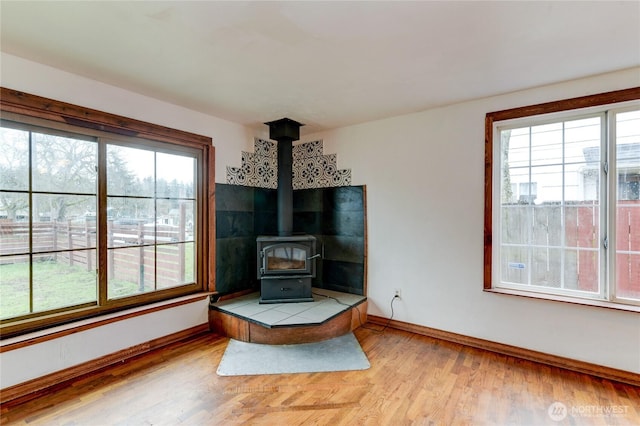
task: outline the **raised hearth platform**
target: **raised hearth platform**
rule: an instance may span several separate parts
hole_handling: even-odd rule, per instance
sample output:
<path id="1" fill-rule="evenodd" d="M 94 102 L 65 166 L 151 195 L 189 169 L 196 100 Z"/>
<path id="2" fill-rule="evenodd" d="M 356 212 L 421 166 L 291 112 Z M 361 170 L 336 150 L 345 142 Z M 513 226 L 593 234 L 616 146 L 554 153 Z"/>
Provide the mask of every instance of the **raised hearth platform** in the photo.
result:
<path id="1" fill-rule="evenodd" d="M 259 304 L 260 294 L 257 292 L 229 300 L 225 300 L 210 304 L 209 321 L 212 331 L 240 341 L 267 344 L 292 344 L 318 342 L 343 335 L 357 328 L 366 322 L 367 301 L 365 296 L 338 292 L 324 289 L 312 288 L 313 302 Z"/>

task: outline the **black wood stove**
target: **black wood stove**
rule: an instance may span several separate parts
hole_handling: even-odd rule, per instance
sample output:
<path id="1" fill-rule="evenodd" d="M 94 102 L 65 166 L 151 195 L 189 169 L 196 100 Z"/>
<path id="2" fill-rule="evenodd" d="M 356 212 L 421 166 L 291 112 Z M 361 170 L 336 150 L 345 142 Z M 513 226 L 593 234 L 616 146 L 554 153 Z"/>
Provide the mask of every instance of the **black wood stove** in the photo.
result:
<path id="1" fill-rule="evenodd" d="M 261 281 L 261 294 L 260 303 L 275 303 L 313 301 L 311 291 L 312 279 L 315 275 L 315 259 L 321 255 L 315 254 L 316 248 L 316 237 L 308 235 L 281 237 L 262 236 L 257 238 L 258 264 L 258 275 Z"/>
<path id="2" fill-rule="evenodd" d="M 292 211 L 293 197 L 292 174 L 292 143 L 299 138 L 299 128 L 303 125 L 288 118 L 278 120 L 266 123 L 270 129 L 270 138 L 277 141 L 278 159 L 278 177 L 277 200 L 278 236 L 258 236 L 257 241 L 257 274 L 261 284 L 261 292 L 260 303 L 308 302 L 313 301 L 311 288 L 312 280 L 315 276 L 316 270 L 316 259 L 321 256 L 316 251 L 316 237 L 309 235 L 292 235 Z"/>

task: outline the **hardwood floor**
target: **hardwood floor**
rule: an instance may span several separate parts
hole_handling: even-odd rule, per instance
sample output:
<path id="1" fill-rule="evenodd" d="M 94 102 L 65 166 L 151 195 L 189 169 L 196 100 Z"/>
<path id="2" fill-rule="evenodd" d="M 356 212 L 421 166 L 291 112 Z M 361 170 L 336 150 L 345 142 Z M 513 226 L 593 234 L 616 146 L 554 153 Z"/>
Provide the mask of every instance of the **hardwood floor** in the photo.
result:
<path id="1" fill-rule="evenodd" d="M 363 425 L 636 425 L 640 424 L 640 388 L 389 328 L 382 333 L 360 328 L 355 333 L 371 363 L 370 370 L 344 372 L 234 377 L 217 377 L 216 370 L 229 339 L 213 334 L 205 334 L 152 352 L 61 385 L 31 401 L 6 403 L 1 409 L 1 424 L 60 425 L 190 425 L 245 424 L 294 425 L 302 424 Z M 549 407 L 556 402 L 564 404 L 568 414 L 563 420 L 554 421 L 549 414 Z M 552 408 L 551 414 L 561 416 L 562 412 Z"/>

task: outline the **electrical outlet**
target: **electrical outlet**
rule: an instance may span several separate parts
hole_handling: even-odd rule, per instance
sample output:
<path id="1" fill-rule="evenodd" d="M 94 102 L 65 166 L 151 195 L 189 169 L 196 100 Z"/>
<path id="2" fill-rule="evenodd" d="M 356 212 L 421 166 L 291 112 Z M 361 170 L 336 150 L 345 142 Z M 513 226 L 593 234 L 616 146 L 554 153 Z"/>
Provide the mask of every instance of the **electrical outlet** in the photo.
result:
<path id="1" fill-rule="evenodd" d="M 394 297 L 400 299 L 401 299 L 401 290 L 397 288 L 395 290 Z"/>

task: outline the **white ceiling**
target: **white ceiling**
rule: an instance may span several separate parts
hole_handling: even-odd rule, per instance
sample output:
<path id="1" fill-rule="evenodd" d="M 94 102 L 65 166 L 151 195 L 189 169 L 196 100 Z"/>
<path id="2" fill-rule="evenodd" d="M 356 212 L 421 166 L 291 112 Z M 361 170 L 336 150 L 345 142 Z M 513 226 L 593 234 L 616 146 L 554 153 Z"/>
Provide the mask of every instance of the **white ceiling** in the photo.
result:
<path id="1" fill-rule="evenodd" d="M 286 116 L 306 124 L 303 134 L 423 110 L 428 108 L 633 67 L 640 65 L 640 1 L 559 2 L 434 2 L 311 2 L 117 1 L 2 1 L 0 5 L 2 51 L 245 125 L 253 126 Z"/>

